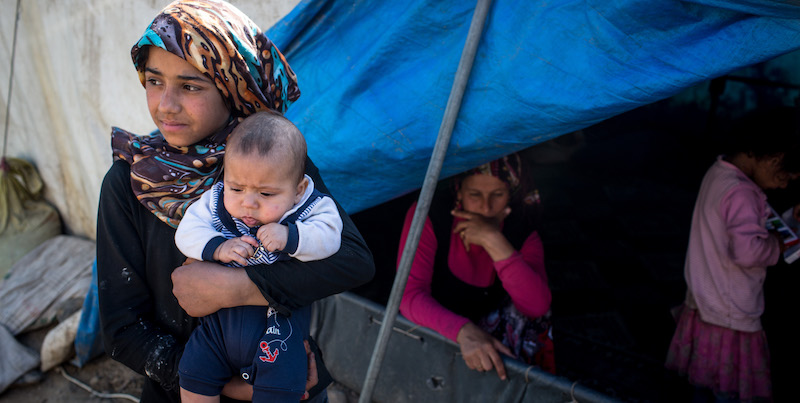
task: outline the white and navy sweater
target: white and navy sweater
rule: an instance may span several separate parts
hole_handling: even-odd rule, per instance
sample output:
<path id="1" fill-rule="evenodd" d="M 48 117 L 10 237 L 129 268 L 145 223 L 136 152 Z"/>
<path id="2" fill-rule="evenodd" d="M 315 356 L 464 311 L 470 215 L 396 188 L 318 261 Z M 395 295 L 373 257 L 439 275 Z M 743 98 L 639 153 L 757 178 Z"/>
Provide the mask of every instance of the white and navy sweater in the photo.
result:
<path id="1" fill-rule="evenodd" d="M 258 264 L 269 264 L 292 257 L 302 261 L 320 260 L 329 257 L 338 251 L 341 241 L 342 221 L 334 201 L 327 195 L 316 190 L 310 177 L 306 174 L 309 184 L 300 202 L 284 214 L 279 223 L 289 226 L 289 234 L 285 250 L 278 252 L 267 252 L 260 245 L 254 256 L 248 259 L 248 266 Z M 222 203 L 224 186 L 222 182 L 218 182 L 188 208 L 178 227 L 175 237 L 176 245 L 185 256 L 198 260 L 213 261 L 213 253 L 221 243 L 229 239 L 246 235 L 255 237 L 258 227 L 250 228 L 241 221 L 230 216 Z M 234 267 L 241 267 L 235 262 L 225 264 Z"/>

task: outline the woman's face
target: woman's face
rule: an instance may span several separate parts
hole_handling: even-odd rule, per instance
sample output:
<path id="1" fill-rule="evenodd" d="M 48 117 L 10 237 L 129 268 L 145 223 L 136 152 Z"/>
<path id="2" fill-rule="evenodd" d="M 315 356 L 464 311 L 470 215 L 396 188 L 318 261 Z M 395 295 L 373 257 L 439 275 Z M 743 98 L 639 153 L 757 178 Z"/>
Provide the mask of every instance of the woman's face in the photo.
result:
<path id="1" fill-rule="evenodd" d="M 145 72 L 145 85 L 148 107 L 152 118 L 167 142 L 174 147 L 184 147 L 194 144 L 216 132 L 227 124 L 230 113 L 221 95 L 213 82 L 186 61 L 167 51 L 155 46 L 150 46 Z"/>
<path id="2" fill-rule="evenodd" d="M 509 203 L 510 195 L 509 189 L 507 184 L 494 176 L 483 174 L 475 174 L 464 179 L 457 194 L 457 199 L 461 202 L 463 210 L 469 212 L 479 214 L 487 218 L 495 218 L 500 216 Z"/>

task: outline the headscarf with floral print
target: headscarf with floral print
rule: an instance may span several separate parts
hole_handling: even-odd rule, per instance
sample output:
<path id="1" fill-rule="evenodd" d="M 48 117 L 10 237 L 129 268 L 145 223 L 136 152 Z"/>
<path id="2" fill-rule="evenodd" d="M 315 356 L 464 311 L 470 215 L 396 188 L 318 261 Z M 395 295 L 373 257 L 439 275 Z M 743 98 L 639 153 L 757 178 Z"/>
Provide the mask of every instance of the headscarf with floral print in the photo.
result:
<path id="1" fill-rule="evenodd" d="M 295 74 L 280 51 L 246 15 L 230 4 L 219 0 L 184 0 L 171 3 L 158 14 L 130 52 L 141 82 L 145 84 L 145 70 L 149 47 L 157 46 L 183 59 L 214 82 L 231 113 L 231 120 L 227 126 L 196 144 L 186 147 L 172 147 L 157 130 L 148 136 L 138 136 L 118 128 L 112 129 L 112 146 L 114 158 L 128 161 L 131 165 L 131 182 L 134 193 L 141 203 L 160 219 L 175 229 L 190 204 L 212 186 L 220 171 L 227 137 L 235 125 L 245 117 L 260 111 L 284 112 L 300 95 Z"/>
<path id="2" fill-rule="evenodd" d="M 512 153 L 469 170 L 461 174 L 455 182 L 457 192 L 464 178 L 477 174 L 492 175 L 508 185 L 512 200 L 517 200 L 526 205 L 534 205 L 540 202 L 539 192 L 536 189 L 529 191 L 529 187 L 524 177 L 522 160 L 517 153 Z"/>

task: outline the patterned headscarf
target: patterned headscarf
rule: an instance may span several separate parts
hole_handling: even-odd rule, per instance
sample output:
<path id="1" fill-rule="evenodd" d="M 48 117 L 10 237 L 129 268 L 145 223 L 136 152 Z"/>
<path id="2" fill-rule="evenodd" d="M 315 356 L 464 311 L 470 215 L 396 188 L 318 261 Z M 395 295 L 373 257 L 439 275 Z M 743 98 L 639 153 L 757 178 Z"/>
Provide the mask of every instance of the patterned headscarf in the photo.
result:
<path id="1" fill-rule="evenodd" d="M 538 204 L 540 200 L 538 189 L 529 190 L 531 186 L 523 175 L 523 164 L 520 157 L 517 153 L 513 153 L 481 165 L 465 172 L 459 175 L 459 179 L 455 181 L 456 189 L 457 192 L 460 187 L 461 182 L 468 177 L 477 174 L 482 174 L 494 176 L 508 185 L 512 200 L 516 200 L 526 205 L 531 205 Z"/>
<path id="2" fill-rule="evenodd" d="M 122 159 L 131 163 L 131 181 L 133 190 L 140 202 L 163 221 L 173 227 L 177 226 L 187 207 L 212 185 L 218 174 L 222 163 L 227 136 L 241 119 L 258 111 L 276 111 L 282 114 L 300 95 L 295 74 L 277 48 L 250 19 L 234 6 L 219 0 L 178 0 L 167 6 L 155 18 L 142 37 L 132 48 L 131 55 L 141 81 L 145 85 L 144 73 L 149 47 L 156 46 L 182 58 L 214 82 L 231 112 L 231 120 L 225 128 L 194 145 L 176 148 L 169 145 L 157 130 L 149 136 L 138 136 L 115 127 L 112 132 L 112 147 L 115 159 Z"/>
<path id="3" fill-rule="evenodd" d="M 513 153 L 493 161 L 484 164 L 465 172 L 462 176 L 466 177 L 477 174 L 482 174 L 494 176 L 503 182 L 509 185 L 510 194 L 514 194 L 519 190 L 521 183 L 521 171 L 522 165 L 521 160 L 518 154 Z"/>

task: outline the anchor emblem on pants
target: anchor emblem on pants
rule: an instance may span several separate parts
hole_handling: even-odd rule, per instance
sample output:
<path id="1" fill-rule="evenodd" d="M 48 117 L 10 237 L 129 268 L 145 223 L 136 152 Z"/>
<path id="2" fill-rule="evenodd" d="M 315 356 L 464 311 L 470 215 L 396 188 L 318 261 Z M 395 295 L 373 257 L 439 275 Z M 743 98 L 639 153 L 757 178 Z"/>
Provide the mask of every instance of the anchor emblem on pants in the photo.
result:
<path id="1" fill-rule="evenodd" d="M 278 347 L 274 351 L 270 351 L 268 343 L 265 341 L 260 341 L 260 347 L 262 351 L 267 356 L 259 356 L 259 359 L 263 362 L 267 362 L 272 363 L 276 360 L 279 353 Z"/>

